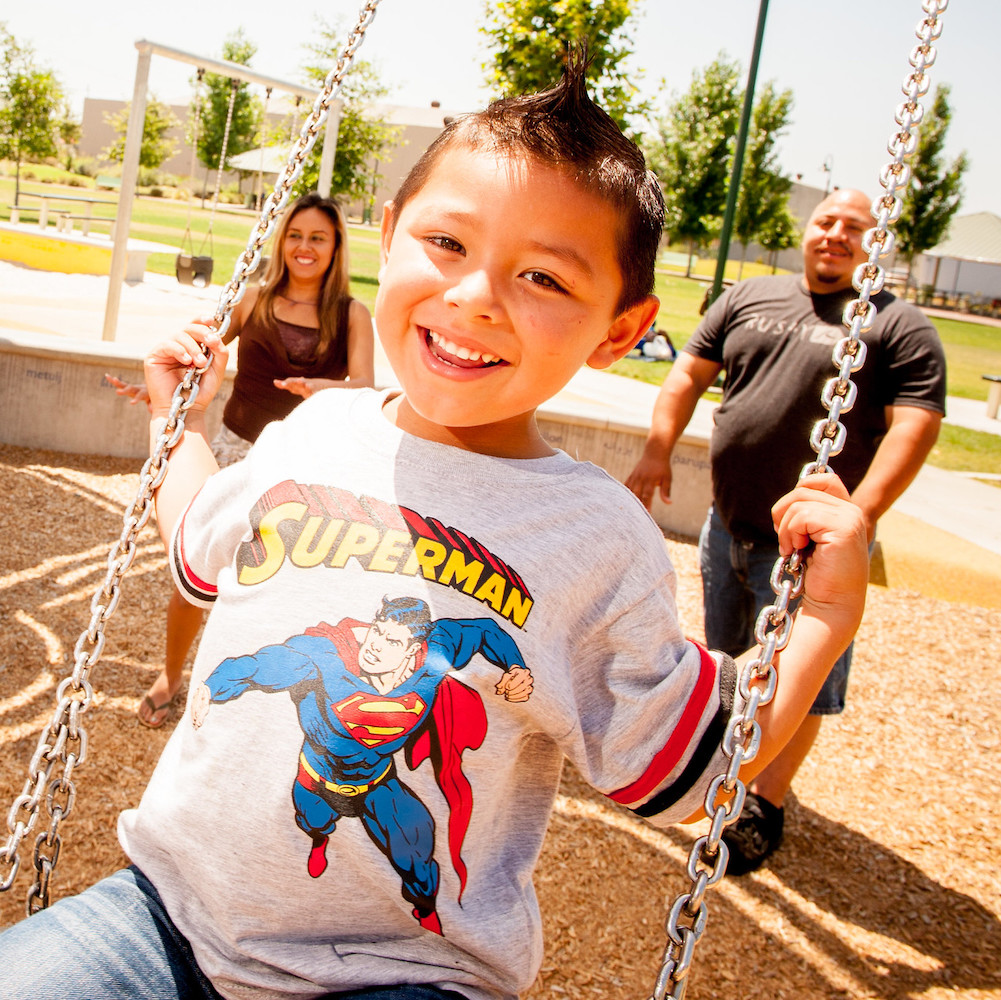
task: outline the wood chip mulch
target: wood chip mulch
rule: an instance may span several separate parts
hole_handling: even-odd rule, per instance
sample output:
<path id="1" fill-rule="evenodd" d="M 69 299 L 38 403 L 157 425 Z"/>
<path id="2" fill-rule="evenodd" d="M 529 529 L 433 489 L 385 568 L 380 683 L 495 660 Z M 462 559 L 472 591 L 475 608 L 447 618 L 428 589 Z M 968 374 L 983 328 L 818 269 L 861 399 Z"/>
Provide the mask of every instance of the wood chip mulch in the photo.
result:
<path id="1" fill-rule="evenodd" d="M 710 895 L 708 928 L 696 951 L 688 996 L 700 1000 L 721 997 L 786 997 L 798 1000 L 1001 998 L 1001 808 L 998 797 L 1001 749 L 1001 612 L 970 604 L 948 603 L 908 591 L 871 587 L 864 622 L 858 635 L 847 711 L 826 722 L 787 804 L 785 844 L 766 869 L 744 878 L 729 878 Z M 133 461 L 35 451 L 0 444 L 0 490 L 3 530 L 0 566 L 0 785 L 4 814 L 23 788 L 39 734 L 53 714 L 56 686 L 72 667 L 74 645 L 90 619 L 90 599 L 105 577 L 108 552 L 121 533 L 123 511 L 135 496 L 139 470 Z M 652 992 L 664 946 L 664 918 L 674 897 L 688 886 L 684 871 L 688 845 L 708 824 L 657 831 L 599 797 L 568 770 L 536 879 L 547 937 L 546 958 L 530 998 L 562 996 L 641 1000 Z M 154 733 L 136 723 L 135 707 L 161 666 L 165 607 L 171 587 L 159 538 L 147 525 L 92 679 L 96 695 L 83 723 L 88 732 L 87 759 L 76 773 L 77 795 L 71 816 L 62 824 L 63 848 L 53 888 L 55 898 L 79 891 L 125 863 L 114 834 L 118 811 L 135 804 L 175 721 Z M 679 573 L 679 609 L 690 635 L 701 635 L 698 571 L 692 543 L 670 537 L 666 541 Z M 22 870 L 12 890 L 0 896 L 0 927 L 22 918 L 31 869 L 31 844 L 22 845 Z"/>

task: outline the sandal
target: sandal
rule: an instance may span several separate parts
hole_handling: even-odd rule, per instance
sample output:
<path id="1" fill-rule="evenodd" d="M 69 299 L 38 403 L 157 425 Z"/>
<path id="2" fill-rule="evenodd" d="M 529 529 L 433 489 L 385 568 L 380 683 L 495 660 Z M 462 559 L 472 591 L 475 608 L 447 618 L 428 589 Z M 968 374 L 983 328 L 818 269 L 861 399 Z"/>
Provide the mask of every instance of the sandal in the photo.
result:
<path id="1" fill-rule="evenodd" d="M 175 699 L 171 698 L 159 705 L 154 704 L 151 697 L 147 694 L 143 698 L 137 713 L 137 718 L 140 723 L 148 728 L 157 729 L 163 726 L 166 722 L 170 715 L 169 711 L 164 710 L 170 709 Z M 143 707 L 147 709 L 149 714 L 149 721 L 143 716 L 142 711 Z M 154 721 L 158 712 L 164 712 L 163 717 L 158 721 Z"/>

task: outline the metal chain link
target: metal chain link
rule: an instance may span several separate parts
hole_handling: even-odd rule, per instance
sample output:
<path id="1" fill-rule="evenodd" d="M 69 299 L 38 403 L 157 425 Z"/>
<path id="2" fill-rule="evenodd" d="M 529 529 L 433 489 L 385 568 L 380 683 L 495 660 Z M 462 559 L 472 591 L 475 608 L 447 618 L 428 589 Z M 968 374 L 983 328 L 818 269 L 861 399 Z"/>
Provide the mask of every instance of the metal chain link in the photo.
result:
<path id="1" fill-rule="evenodd" d="M 37 827 L 43 800 L 49 817 L 47 828 L 36 836 L 33 855 L 36 878 L 27 895 L 26 909 L 29 915 L 48 906 L 50 881 L 61 849 L 60 823 L 70 815 L 77 794 L 72 774 L 86 760 L 87 736 L 80 719 L 94 701 L 89 671 L 97 663 L 105 645 L 104 625 L 119 605 L 121 581 L 135 559 L 137 536 L 152 515 L 154 493 L 166 476 L 169 453 L 183 435 L 185 415 L 197 398 L 200 376 L 207 368 L 190 368 L 175 391 L 166 423 L 141 471 L 137 496 L 124 514 L 122 534 L 109 553 L 107 574 L 91 600 L 91 620 L 75 644 L 73 673 L 61 682 L 56 693 L 57 704 L 47 727 L 41 732 L 21 795 L 15 799 L 7 815 L 8 837 L 0 852 L 0 892 L 10 890 L 19 872 L 21 842 Z M 274 191 L 267 200 L 258 223 L 234 269 L 234 275 L 221 294 L 215 315 L 221 336 L 229 326 L 232 308 L 243 296 L 248 275 L 258 266 L 262 247 L 271 234 L 328 111 L 381 0 L 367 0 L 333 70 L 328 74 Z"/>
<path id="2" fill-rule="evenodd" d="M 730 766 L 711 782 L 703 805 L 711 822 L 709 833 L 695 840 L 688 855 L 687 872 L 692 887 L 677 896 L 666 919 L 667 944 L 651 1000 L 681 1000 L 685 994 L 694 950 L 705 929 L 709 914 L 704 893 L 721 882 L 728 863 L 728 848 L 721 838 L 725 827 L 738 820 L 747 792 L 739 776 L 740 766 L 756 757 L 762 733 L 755 717 L 758 708 L 772 701 L 778 678 L 772 657 L 788 644 L 793 621 L 787 607 L 803 590 L 805 570 L 801 551 L 776 561 L 770 580 L 777 601 L 761 610 L 756 620 L 755 639 L 761 647 L 757 656 L 742 668 L 737 687 L 745 703 L 743 711 L 732 718 L 722 742 Z M 878 260 L 891 254 L 895 240 L 888 227 L 901 217 L 903 203 L 896 190 L 908 187 L 911 169 L 903 162 L 917 147 L 916 129 L 924 114 L 919 100 L 929 92 L 928 70 L 935 61 L 936 51 L 932 43 L 941 36 L 940 18 L 949 0 L 921 0 L 925 15 L 914 31 L 920 42 L 909 55 L 912 70 L 901 86 L 906 100 L 896 108 L 895 119 L 899 129 L 891 135 L 887 150 L 894 159 L 883 167 L 879 180 L 886 192 L 872 202 L 871 213 L 877 225 L 866 232 L 862 244 L 869 258 L 853 272 L 853 286 L 860 296 L 847 304 L 842 319 L 849 332 L 835 347 L 832 361 L 839 372 L 823 388 L 821 401 L 829 415 L 815 424 L 809 441 L 819 458 L 805 466 L 800 477 L 828 470 L 828 458 L 841 452 L 847 434 L 838 417 L 854 405 L 858 389 L 849 377 L 864 364 L 866 351 L 859 335 L 871 329 L 877 311 L 869 298 L 883 288 L 885 273 Z"/>

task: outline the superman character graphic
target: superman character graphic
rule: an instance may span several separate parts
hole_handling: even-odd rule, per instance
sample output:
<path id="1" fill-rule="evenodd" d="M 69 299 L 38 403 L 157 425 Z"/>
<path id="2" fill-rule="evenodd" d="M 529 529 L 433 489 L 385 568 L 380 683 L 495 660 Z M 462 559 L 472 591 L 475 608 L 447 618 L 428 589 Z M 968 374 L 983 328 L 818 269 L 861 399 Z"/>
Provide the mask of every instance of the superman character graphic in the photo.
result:
<path id="1" fill-rule="evenodd" d="M 194 727 L 202 726 L 210 704 L 230 701 L 249 691 L 290 693 L 304 736 L 292 796 L 297 824 L 313 841 L 306 868 L 313 879 L 325 872 L 327 843 L 340 818 L 357 818 L 401 878 L 403 897 L 412 905 L 414 918 L 426 929 L 442 934 L 436 907 L 440 873 L 435 857 L 435 824 L 428 808 L 398 776 L 396 754 L 402 750 L 410 771 L 429 759 L 449 809 L 449 853 L 463 890 L 467 873 L 460 853 L 472 810 L 472 791 L 462 769 L 462 752 L 480 747 L 486 735 L 486 714 L 478 693 L 446 675 L 467 666 L 476 653 L 503 671 L 494 691 L 512 703 L 529 700 L 534 683 L 515 642 L 490 619 L 432 619 L 427 604 L 418 598 L 386 598 L 371 624 L 345 618 L 335 625 L 321 623 L 281 643 L 221 662 L 195 694 L 192 706 Z"/>

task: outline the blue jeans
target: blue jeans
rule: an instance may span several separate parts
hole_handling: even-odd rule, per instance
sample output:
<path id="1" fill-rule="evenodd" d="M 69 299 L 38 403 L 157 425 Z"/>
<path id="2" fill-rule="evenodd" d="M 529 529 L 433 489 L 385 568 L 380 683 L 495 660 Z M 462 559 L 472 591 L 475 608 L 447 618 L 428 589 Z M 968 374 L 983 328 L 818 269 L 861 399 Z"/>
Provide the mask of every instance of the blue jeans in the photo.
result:
<path id="1" fill-rule="evenodd" d="M 755 645 L 754 630 L 757 614 L 763 607 L 774 603 L 776 596 L 770 584 L 771 573 L 779 554 L 777 546 L 739 542 L 729 534 L 714 508 L 710 509 L 699 538 L 699 553 L 703 590 L 706 640 L 709 647 L 736 656 Z M 840 714 L 844 709 L 852 649 L 850 645 L 833 666 L 810 710 L 813 715 Z"/>
<path id="2" fill-rule="evenodd" d="M 134 867 L 116 873 L 80 894 L 63 900 L 0 933 L 0 1000 L 211 1000 L 223 1000 L 196 965 L 190 946 L 171 921 L 154 886 Z M 375 987 L 330 995 L 346 1000 L 462 1000 L 462 995 L 430 985 Z"/>

